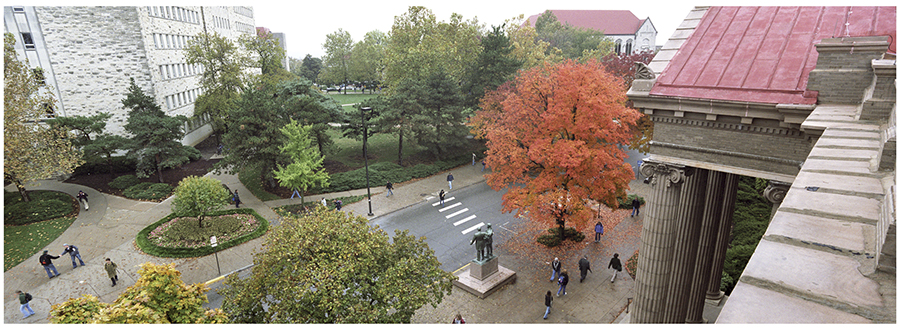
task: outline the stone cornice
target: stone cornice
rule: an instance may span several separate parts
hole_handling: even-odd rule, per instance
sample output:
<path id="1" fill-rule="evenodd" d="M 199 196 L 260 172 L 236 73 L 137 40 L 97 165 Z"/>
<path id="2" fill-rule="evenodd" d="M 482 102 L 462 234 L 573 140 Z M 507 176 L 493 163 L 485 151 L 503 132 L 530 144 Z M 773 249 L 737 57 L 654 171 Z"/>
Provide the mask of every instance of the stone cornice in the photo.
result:
<path id="1" fill-rule="evenodd" d="M 799 137 L 804 133 L 796 129 L 780 127 L 769 127 L 757 126 L 740 123 L 728 123 L 704 120 L 698 120 L 674 117 L 651 116 L 651 119 L 654 123 L 659 122 L 680 125 L 705 127 L 719 129 L 731 130 L 754 133 Z"/>

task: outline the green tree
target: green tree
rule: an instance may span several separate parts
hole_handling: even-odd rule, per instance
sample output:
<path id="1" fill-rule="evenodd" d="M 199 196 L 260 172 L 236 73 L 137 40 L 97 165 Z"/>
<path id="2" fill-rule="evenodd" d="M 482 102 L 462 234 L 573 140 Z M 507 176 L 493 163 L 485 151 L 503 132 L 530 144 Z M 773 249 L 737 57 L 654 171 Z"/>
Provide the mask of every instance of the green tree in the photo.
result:
<path id="1" fill-rule="evenodd" d="M 25 183 L 46 178 L 59 173 L 69 173 L 82 163 L 82 153 L 72 146 L 74 136 L 65 129 L 48 127 L 38 122 L 47 112 L 54 102 L 53 95 L 42 87 L 34 70 L 29 69 L 28 64 L 17 60 L 15 48 L 15 37 L 9 33 L 4 33 L 4 178 L 15 184 L 25 202 L 31 201 L 24 187 Z"/>
<path id="2" fill-rule="evenodd" d="M 109 113 L 103 113 L 88 117 L 84 116 L 58 117 L 44 121 L 52 127 L 76 132 L 76 137 L 73 141 L 73 145 L 83 151 L 84 159 L 91 163 L 95 163 L 104 159 L 109 167 L 109 172 L 112 173 L 113 169 L 112 156 L 119 150 L 124 148 L 128 143 L 128 139 L 121 136 L 103 133 L 105 129 L 108 119 L 112 117 Z"/>
<path id="3" fill-rule="evenodd" d="M 508 26 L 507 31 L 512 49 L 510 54 L 513 58 L 522 63 L 521 69 L 526 70 L 548 63 L 559 63 L 565 59 L 559 49 L 552 47 L 549 43 L 538 38 L 535 28 L 529 24 L 524 24 L 524 15 L 520 15 L 504 22 Z"/>
<path id="4" fill-rule="evenodd" d="M 289 113 L 291 118 L 296 119 L 305 125 L 313 125 L 310 134 L 318 148 L 320 154 L 325 154 L 325 150 L 333 143 L 328 132 L 331 128 L 328 123 L 338 123 L 344 120 L 341 107 L 331 98 L 323 95 L 315 89 L 310 81 L 301 78 L 283 81 L 276 86 L 277 103 Z"/>
<path id="5" fill-rule="evenodd" d="M 269 30 L 265 28 L 257 28 L 256 35 L 244 35 L 239 38 L 240 45 L 250 53 L 250 67 L 259 67 L 262 75 L 277 76 L 283 76 L 288 75 L 288 71 L 284 69 L 283 62 L 286 56 L 285 51 L 279 42 Z"/>
<path id="6" fill-rule="evenodd" d="M 319 207 L 307 215 L 287 217 L 266 236 L 265 250 L 254 256 L 254 266 L 249 277 L 243 279 L 233 275 L 226 278 L 225 287 L 219 291 L 225 299 L 222 308 L 237 323 L 409 323 L 416 310 L 427 304 L 436 307 L 451 290 L 455 276 L 440 269 L 440 263 L 422 237 L 418 238 L 398 229 L 392 237 L 378 227 L 372 228 L 365 218 Z"/>
<path id="7" fill-rule="evenodd" d="M 423 95 L 427 95 L 427 91 L 421 90 L 425 88 L 418 81 L 404 80 L 393 87 L 394 92 L 388 96 L 380 96 L 376 99 L 371 101 L 371 106 L 378 115 L 373 121 L 376 128 L 372 132 L 381 132 L 393 134 L 398 137 L 398 155 L 397 163 L 402 166 L 403 150 L 405 138 L 413 138 L 415 133 L 413 128 L 414 122 L 411 118 L 416 114 L 420 114 L 424 112 L 423 106 L 418 101 L 417 97 Z"/>
<path id="8" fill-rule="evenodd" d="M 484 95 L 486 90 L 493 90 L 513 77 L 515 73 L 523 63 L 511 56 L 512 49 L 508 36 L 503 32 L 505 25 L 493 26 L 491 32 L 484 36 L 481 40 L 483 50 L 472 64 L 467 74 L 462 90 L 466 96 L 465 105 L 469 107 L 475 107 Z"/>
<path id="9" fill-rule="evenodd" d="M 156 171 L 160 183 L 165 182 L 161 171 L 166 168 L 171 168 L 189 162 L 189 151 L 179 142 L 183 137 L 183 123 L 188 119 L 183 116 L 172 117 L 165 114 L 149 95 L 145 94 L 141 88 L 137 86 L 133 78 L 131 78 L 128 93 L 122 101 L 125 108 L 130 109 L 126 125 L 124 127 L 132 136 L 127 157 L 134 159 L 137 164 L 136 176 L 146 177 Z"/>
<path id="10" fill-rule="evenodd" d="M 417 90 L 425 93 L 416 95 L 406 95 L 414 98 L 421 106 L 421 112 L 412 115 L 410 125 L 418 144 L 427 148 L 439 159 L 443 159 L 447 151 L 455 147 L 465 145 L 465 135 L 470 131 L 464 123 L 467 118 L 466 109 L 463 105 L 463 98 L 459 90 L 459 86 L 448 74 L 439 70 L 422 81 L 423 88 Z"/>
<path id="11" fill-rule="evenodd" d="M 204 92 L 194 102 L 194 117 L 208 119 L 217 137 L 221 136 L 228 128 L 229 122 L 227 115 L 227 111 L 235 106 L 235 102 L 245 87 L 246 75 L 244 71 L 246 59 L 233 42 L 226 38 L 215 33 L 200 33 L 197 38 L 190 39 L 184 51 L 184 55 L 188 64 L 195 65 L 200 65 L 203 71 L 200 77 L 200 85 Z"/>
<path id="12" fill-rule="evenodd" d="M 352 51 L 350 64 L 351 78 L 352 80 L 364 83 L 365 88 L 370 89 L 370 93 L 375 90 L 381 78 L 384 67 L 383 62 L 385 47 L 388 41 L 388 36 L 380 31 L 376 30 L 367 33 L 362 41 L 357 42 L 354 46 Z"/>
<path id="13" fill-rule="evenodd" d="M 614 44 L 606 38 L 602 32 L 594 30 L 581 28 L 561 23 L 551 11 L 547 10 L 535 21 L 535 28 L 538 38 L 546 42 L 552 47 L 559 49 L 563 56 L 569 59 L 590 58 L 599 59 L 611 52 Z"/>
<path id="14" fill-rule="evenodd" d="M 439 21 L 429 9 L 419 6 L 411 6 L 406 13 L 395 17 L 390 35 L 390 39 L 385 50 L 384 65 L 384 83 L 391 88 L 404 80 L 424 80 L 428 77 L 439 72 L 445 72 L 454 82 L 461 82 L 470 63 L 482 51 L 480 39 L 482 26 L 476 19 L 464 20 L 460 14 L 452 13 L 449 22 Z"/>
<path id="15" fill-rule="evenodd" d="M 227 204 L 231 193 L 223 187 L 221 181 L 207 177 L 188 176 L 182 180 L 174 190 L 175 197 L 172 202 L 172 210 L 176 215 L 188 217 L 196 216 L 198 219 L 198 227 L 202 228 L 203 216 L 209 213 L 220 209 Z"/>
<path id="16" fill-rule="evenodd" d="M 279 150 L 290 157 L 291 163 L 286 166 L 277 165 L 274 175 L 279 182 L 281 186 L 304 192 L 313 187 L 324 187 L 328 185 L 329 174 L 324 171 L 323 165 L 324 157 L 315 148 L 310 148 L 312 141 L 309 136 L 313 125 L 303 125 L 292 119 L 290 123 L 280 130 L 286 137 L 286 141 Z M 301 204 L 305 203 L 302 195 L 301 195 Z"/>
<path id="17" fill-rule="evenodd" d="M 326 41 L 323 47 L 326 53 L 323 60 L 325 68 L 320 74 L 323 80 L 327 81 L 345 83 L 349 81 L 351 77 L 351 56 L 353 49 L 353 40 L 349 33 L 339 28 L 337 31 L 326 35 Z M 344 92 L 346 95 L 346 88 Z"/>
<path id="18" fill-rule="evenodd" d="M 206 309 L 202 305 L 208 302 L 205 292 L 209 290 L 203 283 L 184 285 L 180 272 L 174 268 L 174 264 L 164 265 L 156 265 L 149 263 L 143 263 L 138 273 L 140 277 L 134 285 L 128 288 L 111 304 L 100 302 L 97 297 L 85 294 L 78 298 L 72 298 L 50 307 L 50 322 L 56 324 L 122 324 L 151 323 L 155 324 L 166 323 L 192 324 L 197 323 L 229 323 L 229 317 L 220 309 Z"/>
<path id="19" fill-rule="evenodd" d="M 310 81 L 314 82 L 318 82 L 318 77 L 320 73 L 324 67 L 322 60 L 320 58 L 312 57 L 311 55 L 307 54 L 303 59 L 299 67 L 299 71 L 298 75 L 305 78 Z M 292 71 L 294 67 L 292 63 Z"/>

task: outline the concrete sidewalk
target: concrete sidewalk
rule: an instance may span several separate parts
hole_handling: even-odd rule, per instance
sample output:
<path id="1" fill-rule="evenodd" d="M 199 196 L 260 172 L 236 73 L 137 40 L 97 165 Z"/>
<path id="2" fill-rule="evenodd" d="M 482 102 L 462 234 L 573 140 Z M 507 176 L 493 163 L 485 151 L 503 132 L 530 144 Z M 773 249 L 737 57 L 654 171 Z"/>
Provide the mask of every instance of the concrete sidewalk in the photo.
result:
<path id="1" fill-rule="evenodd" d="M 139 231 L 171 212 L 171 198 L 159 203 L 135 201 L 101 193 L 86 187 L 53 181 L 41 181 L 27 189 L 53 190 L 62 191 L 73 196 L 81 189 L 89 194 L 91 209 L 80 213 L 72 226 L 46 248 L 53 255 L 61 254 L 64 242 L 77 245 L 87 266 L 72 269 L 67 255 L 54 261 L 62 276 L 48 279 L 36 255 L 4 273 L 4 323 L 48 323 L 50 305 L 86 294 L 97 296 L 103 302 L 112 302 L 127 287 L 133 285 L 138 278 L 137 271 L 141 263 L 172 264 L 181 272 L 184 283 L 208 283 L 219 280 L 222 275 L 252 266 L 252 256 L 261 249 L 262 237 L 208 256 L 182 259 L 154 257 L 138 251 L 133 239 Z M 614 284 L 608 281 L 609 273 L 605 268 L 612 250 L 618 252 L 623 262 L 636 250 L 639 243 L 641 217 L 625 219 L 621 225 L 622 239 L 611 239 L 601 244 L 585 244 L 584 252 L 591 260 L 594 271 L 584 283 L 577 283 L 577 259 L 564 261 L 574 280 L 570 282 L 567 296 L 556 298 L 550 318 L 543 321 L 543 295 L 548 290 L 556 291 L 556 284 L 549 281 L 549 266 L 544 267 L 544 260 L 532 260 L 527 257 L 500 253 L 502 266 L 518 271 L 518 281 L 482 300 L 455 288 L 436 309 L 426 305 L 412 320 L 418 323 L 446 323 L 459 311 L 471 323 L 612 323 L 621 313 L 632 294 L 633 280 L 622 272 Z M 371 219 L 436 198 L 442 188 L 452 197 L 455 190 L 474 184 L 482 184 L 484 179 L 480 164 L 459 167 L 433 176 L 394 185 L 394 195 L 386 196 L 385 182 L 372 182 L 371 208 L 373 216 L 369 217 L 369 199 L 346 205 L 343 210 Z M 242 197 L 243 207 L 253 208 L 271 222 L 278 219 L 272 208 L 301 202 L 299 198 L 262 202 L 250 193 L 233 174 L 206 175 L 219 180 L 233 189 L 237 189 Z M 22 320 L 14 290 L 23 290 L 35 296 L 30 305 L 37 315 Z M 106 257 L 116 262 L 123 273 L 119 285 L 113 288 L 101 264 Z M 366 189 L 304 197 L 308 200 L 334 199 L 343 196 L 366 195 Z M 449 171 L 454 175 L 454 189 L 450 191 L 446 178 Z M 645 194 L 635 190 L 646 186 L 634 180 L 631 193 Z M 626 239 L 628 235 L 634 236 L 635 228 L 638 236 Z M 604 237 L 613 237 L 616 233 L 609 233 Z"/>

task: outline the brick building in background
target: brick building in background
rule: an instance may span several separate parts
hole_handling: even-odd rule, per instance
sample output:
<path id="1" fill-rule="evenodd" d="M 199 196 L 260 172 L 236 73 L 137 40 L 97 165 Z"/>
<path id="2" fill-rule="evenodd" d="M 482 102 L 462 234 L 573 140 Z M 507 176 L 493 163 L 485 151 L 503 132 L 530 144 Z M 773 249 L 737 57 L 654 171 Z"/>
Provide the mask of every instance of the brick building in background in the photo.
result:
<path id="1" fill-rule="evenodd" d="M 255 34 L 255 22 L 252 7 L 148 6 L 47 7 L 23 6 L 5 6 L 4 11 L 4 30 L 16 37 L 16 50 L 21 61 L 27 58 L 29 66 L 43 73 L 47 87 L 56 97 L 56 102 L 48 116 L 90 116 L 105 112 L 113 115 L 106 127 L 108 133 L 123 135 L 128 113 L 122 106 L 131 77 L 169 115 L 193 116 L 193 103 L 202 92 L 199 85 L 200 66 L 187 64 L 183 50 L 189 41 L 203 31 L 218 33 L 236 43 L 239 36 Z M 194 145 L 208 136 L 212 130 L 203 120 L 194 120 L 185 124 L 186 134 L 182 142 L 187 145 Z"/>

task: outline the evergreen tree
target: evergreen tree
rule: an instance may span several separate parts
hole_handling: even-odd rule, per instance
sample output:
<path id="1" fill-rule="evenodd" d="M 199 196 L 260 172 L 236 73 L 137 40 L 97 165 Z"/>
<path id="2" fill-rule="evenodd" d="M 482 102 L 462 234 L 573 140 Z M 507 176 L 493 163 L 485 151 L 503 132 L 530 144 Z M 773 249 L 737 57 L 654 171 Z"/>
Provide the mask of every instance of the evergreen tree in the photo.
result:
<path id="1" fill-rule="evenodd" d="M 465 93 L 465 104 L 469 107 L 475 107 L 484 95 L 486 90 L 493 90 L 513 77 L 516 71 L 521 67 L 522 63 L 511 56 L 512 49 L 509 38 L 503 31 L 505 24 L 501 26 L 493 26 L 493 30 L 481 39 L 483 50 L 469 69 L 463 89 Z"/>
<path id="2" fill-rule="evenodd" d="M 167 116 L 150 96 L 145 94 L 141 88 L 137 85 L 132 77 L 126 98 L 122 100 L 124 108 L 130 109 L 125 130 L 132 135 L 127 156 L 137 162 L 137 176 L 146 177 L 155 172 L 158 174 L 159 182 L 164 182 L 162 170 L 166 168 L 171 168 L 189 162 L 190 149 L 184 147 L 180 141 L 183 137 L 183 123 L 188 119 L 181 115 L 174 117 Z"/>

